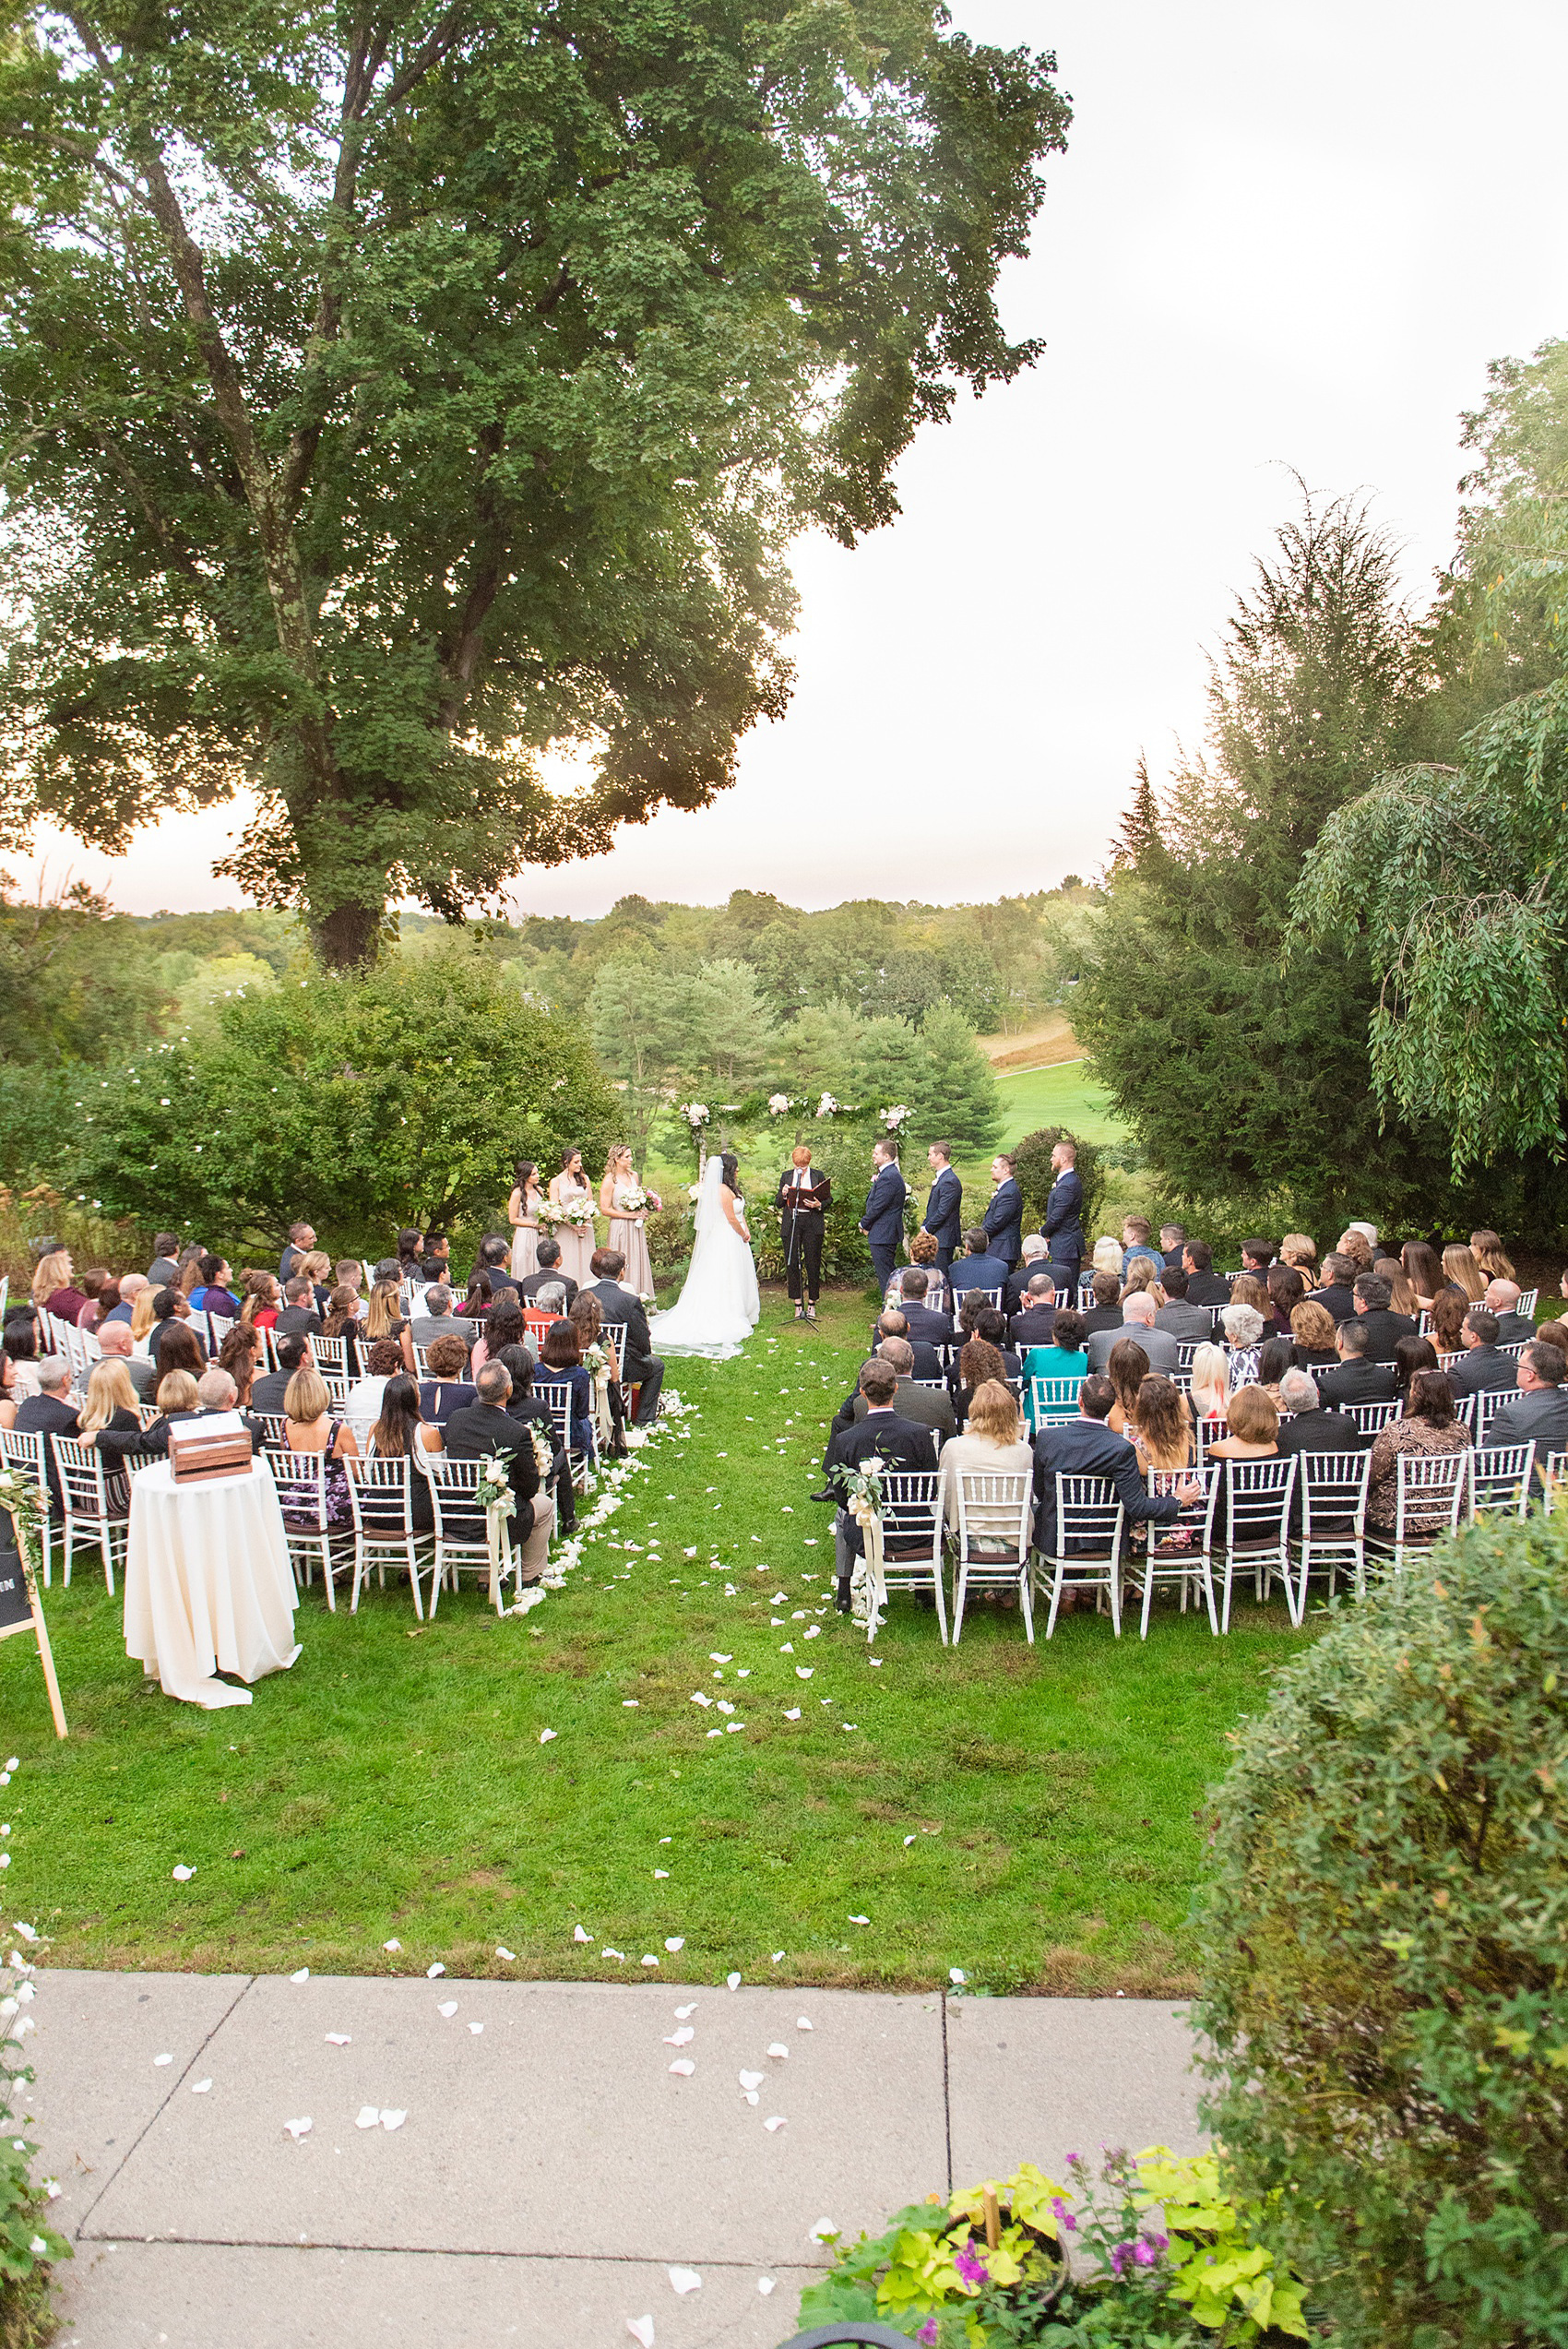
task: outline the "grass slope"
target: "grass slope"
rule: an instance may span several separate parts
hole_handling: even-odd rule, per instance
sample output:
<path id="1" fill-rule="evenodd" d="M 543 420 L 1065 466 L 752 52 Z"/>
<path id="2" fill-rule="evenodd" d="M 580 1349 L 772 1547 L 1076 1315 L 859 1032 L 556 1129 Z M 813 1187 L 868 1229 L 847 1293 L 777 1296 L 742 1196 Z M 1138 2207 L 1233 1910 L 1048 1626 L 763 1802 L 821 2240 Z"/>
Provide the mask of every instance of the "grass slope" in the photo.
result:
<path id="1" fill-rule="evenodd" d="M 1111 1142 L 1126 1139 L 1127 1128 L 1112 1108 L 1108 1094 L 1087 1076 L 1086 1063 L 1076 1062 L 1017 1072 L 998 1071 L 997 1079 L 1004 1121 L 1001 1147 L 1007 1148 L 1043 1126 L 1063 1125 L 1074 1128 L 1085 1141 Z"/>
<path id="2" fill-rule="evenodd" d="M 165 1699 L 125 1656 L 120 1609 L 84 1557 L 68 1593 L 56 1581 L 47 1608 L 73 1735 L 56 1744 L 30 1640 L 0 1643 L 0 1735 L 30 1765 L 14 1799 L 6 1909 L 50 1933 L 54 1961 L 105 1966 L 407 1972 L 441 1957 L 453 1973 L 625 1979 L 650 1952 L 666 1980 L 714 1980 L 730 1969 L 805 1982 L 893 1986 L 944 1983 L 951 1965 L 994 1990 L 1181 1992 L 1192 1985 L 1184 1916 L 1202 1862 L 1203 1790 L 1224 1769 L 1227 1732 L 1263 1698 L 1269 1671 L 1299 1645 L 1282 1613 L 1241 1600 L 1229 1640 L 1168 1610 L 1145 1645 L 1082 1615 L 1030 1652 L 1016 1613 L 977 1609 L 956 1651 L 942 1651 L 931 1616 L 899 1601 L 874 1650 L 830 1611 L 830 1512 L 811 1503 L 827 1421 L 851 1379 L 870 1310 L 861 1298 L 836 1298 L 814 1332 L 769 1295 L 759 1334 L 741 1361 L 678 1366 L 674 1382 L 701 1409 L 689 1437 L 661 1436 L 564 1591 L 525 1618 L 496 1621 L 471 1585 L 420 1630 L 403 1585 L 328 1616 L 318 1587 L 301 1603 L 299 1663 L 257 1686 L 253 1707 L 205 1713 Z M 695 1690 L 732 1700 L 744 1731 L 709 1738 L 721 1716 L 690 1701 Z"/>

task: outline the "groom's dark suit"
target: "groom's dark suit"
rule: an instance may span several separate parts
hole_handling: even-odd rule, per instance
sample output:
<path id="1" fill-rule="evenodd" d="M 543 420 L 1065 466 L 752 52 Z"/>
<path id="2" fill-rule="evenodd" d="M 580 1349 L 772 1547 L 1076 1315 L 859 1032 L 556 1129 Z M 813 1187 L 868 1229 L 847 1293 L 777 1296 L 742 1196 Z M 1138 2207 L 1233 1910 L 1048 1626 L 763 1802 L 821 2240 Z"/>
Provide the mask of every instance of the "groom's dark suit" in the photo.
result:
<path id="1" fill-rule="evenodd" d="M 960 1245 L 962 1186 L 959 1178 L 950 1166 L 944 1166 L 934 1175 L 928 1198 L 922 1228 L 937 1240 L 937 1266 L 944 1272 Z"/>
<path id="2" fill-rule="evenodd" d="M 903 1229 L 903 1210 L 908 1187 L 897 1163 L 889 1163 L 877 1171 L 859 1227 L 866 1234 L 877 1278 L 879 1292 L 885 1294 L 895 1269 L 897 1244 Z"/>

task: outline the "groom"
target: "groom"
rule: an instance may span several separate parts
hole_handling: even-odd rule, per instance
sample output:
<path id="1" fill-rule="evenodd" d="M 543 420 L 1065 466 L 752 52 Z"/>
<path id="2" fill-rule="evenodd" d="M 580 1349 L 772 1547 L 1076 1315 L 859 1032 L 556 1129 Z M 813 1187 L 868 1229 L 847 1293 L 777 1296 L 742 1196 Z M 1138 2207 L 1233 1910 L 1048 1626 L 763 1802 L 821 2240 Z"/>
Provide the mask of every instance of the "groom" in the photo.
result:
<path id="1" fill-rule="evenodd" d="M 810 1146 L 798 1143 L 791 1154 L 791 1165 L 781 1176 L 774 1202 L 781 1216 L 781 1236 L 785 1253 L 789 1293 L 795 1308 L 795 1319 L 816 1318 L 825 1233 L 825 1215 L 831 1198 L 831 1179 L 812 1168 Z M 802 1284 L 807 1301 L 802 1305 Z"/>
<path id="2" fill-rule="evenodd" d="M 895 1268 L 897 1245 L 903 1231 L 903 1210 L 908 1190 L 898 1166 L 897 1150 L 891 1140 L 878 1140 L 873 1149 L 874 1179 L 859 1225 L 867 1236 L 880 1294 L 885 1295 Z"/>

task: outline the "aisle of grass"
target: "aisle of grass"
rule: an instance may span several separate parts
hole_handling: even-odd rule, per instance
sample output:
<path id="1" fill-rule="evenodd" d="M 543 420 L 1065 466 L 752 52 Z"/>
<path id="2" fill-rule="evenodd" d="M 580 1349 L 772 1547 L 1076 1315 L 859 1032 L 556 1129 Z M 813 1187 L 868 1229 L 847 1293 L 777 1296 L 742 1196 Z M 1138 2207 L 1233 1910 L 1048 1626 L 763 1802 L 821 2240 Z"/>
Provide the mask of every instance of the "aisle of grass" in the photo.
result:
<path id="1" fill-rule="evenodd" d="M 0 1735 L 28 1764 L 10 1791 L 6 1912 L 49 1931 L 54 1962 L 115 1966 L 410 1972 L 441 1959 L 452 1972 L 628 1979 L 652 1953 L 664 1979 L 714 1980 L 729 1970 L 817 1983 L 942 1984 L 954 1965 L 993 1988 L 1179 1992 L 1191 1984 L 1184 1917 L 1202 1861 L 1203 1792 L 1225 1765 L 1227 1731 L 1265 1695 L 1268 1672 L 1298 1644 L 1282 1614 L 1241 1601 L 1229 1640 L 1167 1612 L 1144 1645 L 1083 1616 L 1029 1651 L 1016 1613 L 981 1608 L 945 1654 L 929 1616 L 901 1602 L 873 1651 L 831 1610 L 829 1512 L 811 1503 L 826 1422 L 858 1361 L 868 1307 L 838 1298 L 814 1332 L 770 1296 L 758 1337 L 739 1362 L 680 1365 L 673 1381 L 700 1409 L 689 1437 L 661 1437 L 564 1590 L 525 1618 L 496 1621 L 471 1587 L 420 1630 L 404 1588 L 371 1592 L 355 1620 L 307 1594 L 298 1618 L 304 1652 L 291 1673 L 258 1683 L 253 1707 L 206 1714 L 165 1699 L 124 1655 L 120 1607 L 85 1564 L 48 1608 L 73 1735 L 53 1741 L 30 1640 L 0 1644 Z M 721 1715 L 690 1701 L 697 1690 L 734 1703 L 738 1732 L 709 1737 Z"/>

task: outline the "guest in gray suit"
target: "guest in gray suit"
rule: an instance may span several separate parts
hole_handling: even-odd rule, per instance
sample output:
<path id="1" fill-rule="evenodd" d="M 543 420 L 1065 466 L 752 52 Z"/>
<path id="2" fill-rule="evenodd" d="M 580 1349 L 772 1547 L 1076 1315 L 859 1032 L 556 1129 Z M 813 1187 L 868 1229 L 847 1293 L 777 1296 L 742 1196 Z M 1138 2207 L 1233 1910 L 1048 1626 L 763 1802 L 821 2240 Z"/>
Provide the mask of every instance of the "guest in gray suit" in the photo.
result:
<path id="1" fill-rule="evenodd" d="M 1156 1305 L 1149 1291 L 1134 1291 L 1123 1301 L 1123 1323 L 1117 1328 L 1094 1331 L 1088 1341 L 1088 1361 L 1090 1373 L 1104 1373 L 1113 1346 L 1124 1337 L 1131 1337 L 1146 1353 L 1150 1370 L 1164 1373 L 1176 1368 L 1179 1359 L 1178 1339 L 1170 1332 L 1156 1326 Z"/>
<path id="2" fill-rule="evenodd" d="M 1188 1300 L 1188 1275 L 1180 1267 L 1166 1269 L 1154 1291 L 1157 1306 L 1153 1327 L 1167 1332 L 1180 1342 L 1207 1343 L 1212 1335 L 1212 1312 Z"/>
<path id="3" fill-rule="evenodd" d="M 1539 1341 L 1526 1345 L 1519 1361 L 1517 1378 L 1518 1398 L 1502 1406 L 1491 1417 L 1486 1441 L 1489 1449 L 1536 1442 L 1534 1481 L 1537 1491 L 1543 1488 L 1545 1458 L 1550 1453 L 1568 1449 L 1568 1397 L 1563 1382 L 1568 1374 L 1568 1357 L 1554 1347 Z"/>

